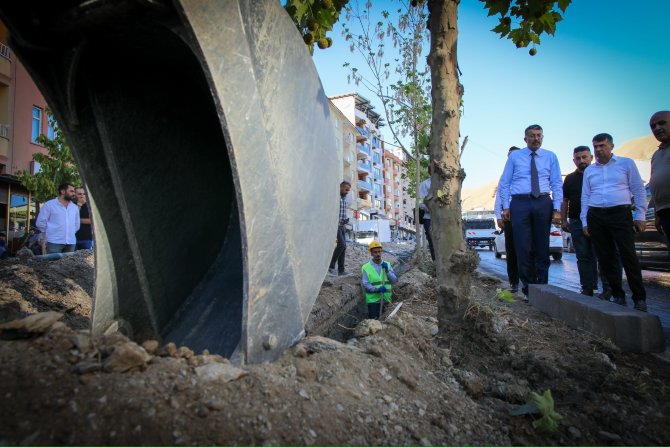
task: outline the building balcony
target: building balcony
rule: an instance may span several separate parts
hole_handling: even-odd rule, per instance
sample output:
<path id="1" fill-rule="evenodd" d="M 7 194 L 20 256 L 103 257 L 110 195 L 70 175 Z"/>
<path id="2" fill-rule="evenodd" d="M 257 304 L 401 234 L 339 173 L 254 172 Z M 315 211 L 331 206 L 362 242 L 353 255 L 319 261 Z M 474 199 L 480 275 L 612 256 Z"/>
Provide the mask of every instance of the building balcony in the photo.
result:
<path id="1" fill-rule="evenodd" d="M 371 155 L 372 155 L 370 146 L 367 144 L 359 143 L 356 145 L 357 147 L 358 154 L 362 154 L 368 156 L 366 157 L 371 157 Z"/>
<path id="2" fill-rule="evenodd" d="M 372 204 L 370 200 L 366 199 L 359 198 L 358 201 L 359 209 L 362 208 L 371 208 Z"/>
<path id="3" fill-rule="evenodd" d="M 0 74 L 7 76 L 11 76 L 11 55 L 9 47 L 2 43 L 0 43 Z"/>
<path id="4" fill-rule="evenodd" d="M 0 156 L 9 157 L 9 140 L 2 138 L 0 138 Z"/>
<path id="5" fill-rule="evenodd" d="M 371 183 L 361 180 L 359 180 L 358 183 L 359 191 L 365 191 L 370 192 L 373 190 L 372 185 Z"/>
<path id="6" fill-rule="evenodd" d="M 364 139 L 368 139 L 370 137 L 370 133 L 368 129 L 365 128 L 360 126 L 356 126 L 356 130 L 358 131 L 359 135 L 356 136 L 362 136 L 366 138 Z"/>
<path id="7" fill-rule="evenodd" d="M 369 173 L 373 170 L 369 161 L 363 161 L 359 160 L 357 164 L 358 168 L 357 168 L 359 172 L 364 172 Z"/>

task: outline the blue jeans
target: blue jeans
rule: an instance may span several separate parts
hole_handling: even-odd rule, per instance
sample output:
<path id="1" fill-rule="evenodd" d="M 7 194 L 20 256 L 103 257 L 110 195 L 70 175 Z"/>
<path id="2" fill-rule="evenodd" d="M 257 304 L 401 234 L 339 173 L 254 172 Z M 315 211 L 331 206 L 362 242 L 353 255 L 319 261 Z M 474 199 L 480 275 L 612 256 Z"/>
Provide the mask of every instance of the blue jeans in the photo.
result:
<path id="1" fill-rule="evenodd" d="M 345 270 L 346 239 L 346 227 L 343 225 L 338 225 L 337 236 L 337 243 L 333 253 L 329 267 L 330 269 L 334 269 L 337 262 L 338 268 L 338 272 L 342 274 Z"/>
<path id="2" fill-rule="evenodd" d="M 75 251 L 75 244 L 59 244 L 47 242 L 46 246 L 47 254 L 60 253 L 66 253 Z"/>
<path id="3" fill-rule="evenodd" d="M 91 240 L 78 240 L 76 244 L 76 249 L 79 250 L 88 249 L 92 249 L 93 247 L 93 241 Z"/>

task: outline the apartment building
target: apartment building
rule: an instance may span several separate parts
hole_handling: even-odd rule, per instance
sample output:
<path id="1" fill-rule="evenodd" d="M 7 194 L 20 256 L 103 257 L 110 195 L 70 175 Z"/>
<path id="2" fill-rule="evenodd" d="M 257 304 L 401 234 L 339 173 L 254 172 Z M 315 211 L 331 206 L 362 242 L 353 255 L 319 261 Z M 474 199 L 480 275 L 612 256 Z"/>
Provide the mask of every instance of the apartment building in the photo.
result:
<path id="1" fill-rule="evenodd" d="M 384 167 L 384 178 L 385 200 L 384 211 L 388 219 L 392 222 L 391 226 L 397 239 L 403 240 L 412 239 L 415 233 L 414 218 L 411 214 L 411 210 L 413 209 L 414 199 L 409 196 L 407 192 L 407 187 L 408 181 L 406 176 L 405 155 L 399 147 L 392 150 L 384 148 L 384 155 L 383 159 Z"/>
<path id="2" fill-rule="evenodd" d="M 355 128 L 354 140 L 355 144 L 356 193 L 354 195 L 356 210 L 356 220 L 367 220 L 373 218 L 384 218 L 383 157 L 383 138 L 379 130 L 384 124 L 383 118 L 375 111 L 369 100 L 356 93 L 349 93 L 329 98 L 331 101 Z"/>
<path id="3" fill-rule="evenodd" d="M 342 111 L 329 100 L 329 106 L 334 122 L 337 146 L 342 152 L 340 159 L 342 160 L 342 175 L 341 180 L 348 181 L 351 185 L 350 195 L 354 198 L 351 203 L 347 214 L 352 224 L 358 217 L 358 180 L 356 146 L 356 137 L 357 131 L 354 123 L 347 118 Z M 347 235 L 352 238 L 353 234 Z"/>
<path id="4" fill-rule="evenodd" d="M 29 226 L 29 222 L 36 218 L 36 206 L 29 193 L 20 183 L 16 175 L 19 171 L 26 170 L 32 172 L 40 168 L 32 162 L 32 155 L 37 152 L 46 153 L 46 149 L 35 141 L 41 133 L 52 137 L 53 131 L 49 125 L 46 111 L 47 105 L 45 100 L 23 66 L 13 54 L 8 46 L 8 32 L 4 24 L 0 23 L 0 231 L 5 232 L 9 251 L 15 252 L 20 238 L 23 237 Z"/>

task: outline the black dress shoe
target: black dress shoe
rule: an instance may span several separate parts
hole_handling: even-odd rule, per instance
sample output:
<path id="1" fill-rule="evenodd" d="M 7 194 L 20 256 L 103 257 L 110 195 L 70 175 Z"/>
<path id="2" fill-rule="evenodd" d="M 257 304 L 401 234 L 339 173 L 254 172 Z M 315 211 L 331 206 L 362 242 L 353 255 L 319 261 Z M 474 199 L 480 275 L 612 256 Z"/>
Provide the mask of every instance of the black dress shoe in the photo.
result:
<path id="1" fill-rule="evenodd" d="M 646 300 L 639 300 L 634 302 L 634 309 L 639 310 L 637 311 L 647 312 L 647 307 Z"/>
<path id="2" fill-rule="evenodd" d="M 608 301 L 612 296 L 612 292 L 611 288 L 607 288 L 603 290 L 603 292 L 598 295 L 598 298 L 602 300 Z"/>
<path id="3" fill-rule="evenodd" d="M 625 297 L 614 297 L 612 300 L 613 303 L 626 307 L 626 301 Z"/>
<path id="4" fill-rule="evenodd" d="M 582 289 L 580 293 L 583 295 L 589 296 L 593 296 L 593 289 Z"/>

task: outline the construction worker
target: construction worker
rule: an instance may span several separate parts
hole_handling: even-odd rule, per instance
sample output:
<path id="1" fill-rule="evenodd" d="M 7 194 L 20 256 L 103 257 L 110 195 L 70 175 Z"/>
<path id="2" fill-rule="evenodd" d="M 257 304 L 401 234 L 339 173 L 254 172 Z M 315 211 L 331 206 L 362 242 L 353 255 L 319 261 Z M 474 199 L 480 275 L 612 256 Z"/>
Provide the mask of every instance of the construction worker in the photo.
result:
<path id="1" fill-rule="evenodd" d="M 391 303 L 392 289 L 392 284 L 397 283 L 397 277 L 392 268 L 389 262 L 382 260 L 382 244 L 378 241 L 372 241 L 369 245 L 369 250 L 372 258 L 371 261 L 363 265 L 361 269 L 362 273 L 362 285 L 365 292 L 366 303 L 368 308 L 368 318 L 373 319 L 380 318 L 383 311 L 382 304 Z M 384 303 L 382 301 L 383 296 Z"/>

